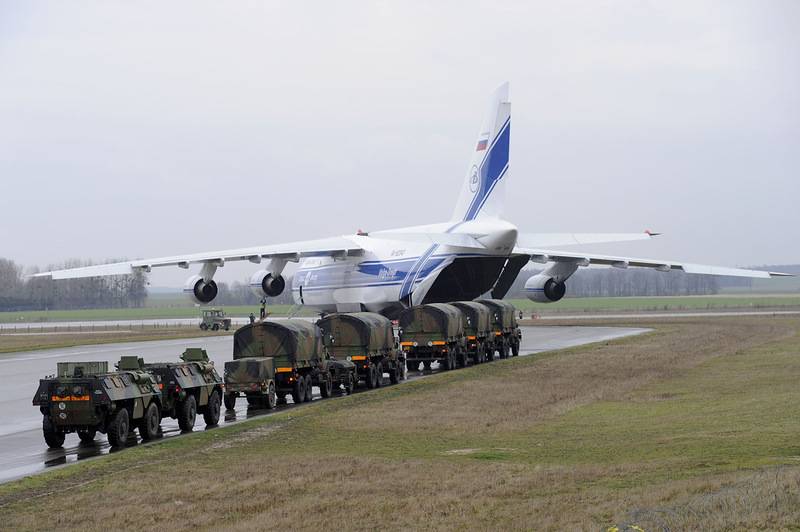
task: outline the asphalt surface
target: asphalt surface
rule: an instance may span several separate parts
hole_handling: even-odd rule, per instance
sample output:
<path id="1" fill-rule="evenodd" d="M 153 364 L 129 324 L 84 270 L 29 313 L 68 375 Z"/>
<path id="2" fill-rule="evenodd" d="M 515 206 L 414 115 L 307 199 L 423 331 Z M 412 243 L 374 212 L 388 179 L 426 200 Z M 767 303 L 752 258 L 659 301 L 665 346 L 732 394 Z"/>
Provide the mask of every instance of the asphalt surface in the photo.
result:
<path id="1" fill-rule="evenodd" d="M 36 473 L 52 467 L 103 454 L 111 451 L 104 434 L 99 434 L 92 444 L 81 444 L 76 434 L 68 434 L 63 449 L 51 450 L 45 445 L 41 431 L 42 417 L 37 408 L 31 404 L 39 379 L 55 372 L 56 363 L 60 361 L 76 361 L 107 360 L 111 366 L 123 355 L 137 355 L 149 362 L 176 360 L 186 347 L 200 347 L 206 349 L 220 372 L 226 360 L 230 359 L 232 336 L 215 336 L 203 338 L 111 344 L 4 354 L 0 356 L 0 373 L 3 384 L 3 392 L 0 396 L 0 482 Z M 610 327 L 569 326 L 555 327 L 522 327 L 523 335 L 520 356 L 644 333 L 649 329 Z M 248 409 L 246 401 L 239 399 L 235 411 L 223 412 L 220 427 L 258 415 L 267 415 L 269 411 Z M 176 421 L 168 418 L 162 421 L 163 438 L 179 436 L 180 432 Z M 198 415 L 194 430 L 206 430 L 202 416 Z M 424 378 L 424 374 L 414 372 L 409 375 L 409 380 Z M 319 389 L 315 388 L 314 399 L 320 400 Z M 295 407 L 290 404 L 277 410 Z"/>

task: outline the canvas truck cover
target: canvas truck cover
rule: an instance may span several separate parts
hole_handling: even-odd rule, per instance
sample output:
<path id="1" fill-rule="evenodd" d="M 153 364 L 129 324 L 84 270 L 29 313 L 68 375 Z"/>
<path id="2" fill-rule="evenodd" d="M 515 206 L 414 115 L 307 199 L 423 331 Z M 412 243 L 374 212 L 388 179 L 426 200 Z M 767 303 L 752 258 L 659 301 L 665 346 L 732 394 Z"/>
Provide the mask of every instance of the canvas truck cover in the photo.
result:
<path id="1" fill-rule="evenodd" d="M 488 306 L 472 301 L 464 301 L 451 303 L 451 304 L 460 310 L 465 316 L 464 325 L 465 333 L 470 335 L 485 336 L 492 330 L 492 314 Z"/>
<path id="2" fill-rule="evenodd" d="M 274 360 L 271 358 L 258 357 L 260 358 L 243 358 L 226 362 L 224 370 L 226 386 L 234 385 L 266 382 L 274 378 Z"/>
<path id="3" fill-rule="evenodd" d="M 454 338 L 463 335 L 463 315 L 459 309 L 449 304 L 433 303 L 409 308 L 401 312 L 398 318 L 403 337 L 412 334 L 432 334 L 450 338 Z"/>
<path id="4" fill-rule="evenodd" d="M 313 360 L 318 358 L 321 350 L 321 339 L 318 328 L 311 322 L 304 320 L 282 320 L 278 321 L 263 321 L 247 325 L 237 330 L 234 336 L 233 359 L 252 357 L 287 357 L 291 359 Z"/>
<path id="5" fill-rule="evenodd" d="M 392 324 L 389 319 L 377 313 L 363 312 L 356 313 L 339 313 L 331 314 L 317 321 L 317 326 L 321 329 L 323 345 L 333 352 L 339 351 L 348 352 L 352 350 L 372 352 L 394 348 L 394 337 Z"/>
<path id="6" fill-rule="evenodd" d="M 513 305 L 504 301 L 495 299 L 482 299 L 477 302 L 485 305 L 489 308 L 492 314 L 492 325 L 507 332 L 517 327 L 516 317 L 515 314 L 516 310 Z"/>

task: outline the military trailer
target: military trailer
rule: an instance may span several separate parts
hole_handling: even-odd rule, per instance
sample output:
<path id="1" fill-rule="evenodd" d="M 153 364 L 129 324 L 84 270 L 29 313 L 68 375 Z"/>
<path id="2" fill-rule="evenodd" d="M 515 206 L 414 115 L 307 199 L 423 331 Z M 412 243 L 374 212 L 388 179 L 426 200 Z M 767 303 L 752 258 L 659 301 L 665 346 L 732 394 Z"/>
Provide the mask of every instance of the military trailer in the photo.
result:
<path id="1" fill-rule="evenodd" d="M 518 356 L 521 339 L 521 331 L 517 324 L 516 315 L 516 311 L 513 305 L 502 300 L 492 299 L 486 299 L 477 301 L 490 309 L 492 317 L 491 319 L 494 338 L 492 350 L 492 356 L 496 350 L 499 354 L 500 358 L 508 358 L 509 352 L 514 356 Z"/>
<path id="2" fill-rule="evenodd" d="M 402 311 L 398 317 L 398 321 L 400 329 L 400 344 L 406 359 L 408 371 L 417 370 L 421 362 L 425 369 L 430 370 L 432 362 L 438 362 L 441 368 L 447 370 L 455 368 L 459 356 L 463 356 L 464 344 L 464 336 L 463 315 L 459 309 L 449 304 L 434 303 L 409 308 Z"/>
<path id="3" fill-rule="evenodd" d="M 67 433 L 77 432 L 81 441 L 87 443 L 93 441 L 97 432 L 106 433 L 111 447 L 124 447 L 134 428 L 138 428 L 143 441 L 155 438 L 159 432 L 162 395 L 154 377 L 143 369 L 137 357 L 124 356 L 117 365 L 117 371 L 108 371 L 108 362 L 61 362 L 57 364 L 57 373 L 40 381 L 38 389 L 33 399 L 33 405 L 38 406 L 43 416 L 43 436 L 49 448 L 62 447 Z"/>
<path id="4" fill-rule="evenodd" d="M 371 389 L 382 386 L 384 372 L 389 373 L 390 382 L 396 385 L 404 376 L 404 360 L 402 355 L 398 356 L 392 323 L 389 319 L 377 313 L 364 312 L 328 314 L 316 322 L 321 331 L 324 350 L 338 360 L 348 360 L 353 362 L 357 369 L 358 379 Z"/>
<path id="5" fill-rule="evenodd" d="M 488 306 L 472 301 L 463 301 L 451 303 L 463 313 L 464 317 L 465 351 L 467 357 L 471 358 L 473 364 L 484 363 L 491 352 L 491 346 L 487 340 L 488 338 L 493 343 L 492 315 Z M 459 360 L 459 364 L 463 365 L 463 361 Z"/>
<path id="6" fill-rule="evenodd" d="M 326 356 L 323 350 L 319 330 L 313 323 L 298 319 L 275 321 L 261 321 L 240 328 L 234 335 L 233 361 L 225 362 L 225 407 L 234 408 L 237 396 L 244 395 L 250 405 L 272 408 L 290 395 L 295 404 L 311 401 L 313 385 L 319 386 L 322 397 L 328 397 L 334 390 L 344 386 L 346 391 L 351 392 L 357 378 L 355 365 L 345 360 L 341 361 Z"/>
<path id="7" fill-rule="evenodd" d="M 202 319 L 200 325 L 201 330 L 209 330 L 217 331 L 221 328 L 227 331 L 231 328 L 231 319 L 226 317 L 224 311 L 219 309 L 204 309 L 202 312 Z"/>
<path id="8" fill-rule="evenodd" d="M 197 412 L 202 415 L 207 426 L 217 425 L 220 415 L 223 393 L 223 381 L 204 349 L 188 347 L 180 357 L 181 362 L 146 363 L 142 366 L 154 376 L 162 393 L 161 416 L 177 419 L 180 429 L 185 432 L 193 429 Z"/>

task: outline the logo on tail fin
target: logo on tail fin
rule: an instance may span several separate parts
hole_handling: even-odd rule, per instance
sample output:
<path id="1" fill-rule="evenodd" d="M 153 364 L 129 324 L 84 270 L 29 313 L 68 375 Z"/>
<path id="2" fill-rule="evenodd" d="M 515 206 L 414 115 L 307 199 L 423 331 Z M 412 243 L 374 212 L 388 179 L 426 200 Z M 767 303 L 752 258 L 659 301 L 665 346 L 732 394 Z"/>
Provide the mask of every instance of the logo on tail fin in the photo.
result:
<path id="1" fill-rule="evenodd" d="M 471 178 L 470 176 L 469 186 L 471 193 L 475 193 L 478 189 L 480 179 L 477 165 L 472 166 Z"/>

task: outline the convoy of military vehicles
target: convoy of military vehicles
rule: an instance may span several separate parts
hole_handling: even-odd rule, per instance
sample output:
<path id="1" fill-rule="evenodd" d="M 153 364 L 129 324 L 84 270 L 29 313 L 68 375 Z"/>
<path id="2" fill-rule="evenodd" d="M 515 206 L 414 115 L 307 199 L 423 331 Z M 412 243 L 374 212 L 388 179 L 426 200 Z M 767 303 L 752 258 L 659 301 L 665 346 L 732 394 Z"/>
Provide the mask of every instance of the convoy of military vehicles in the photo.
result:
<path id="1" fill-rule="evenodd" d="M 176 418 L 182 432 L 192 431 L 197 414 L 202 414 L 207 427 L 217 425 L 223 402 L 227 409 L 234 409 L 238 397 L 244 397 L 250 407 L 273 409 L 291 399 L 294 404 L 312 401 L 312 387 L 317 386 L 323 399 L 337 393 L 351 394 L 357 386 L 369 389 L 384 386 L 386 373 L 391 384 L 397 384 L 409 371 L 430 370 L 434 362 L 444 371 L 484 362 L 519 355 L 521 336 L 513 306 L 501 300 L 483 300 L 446 304 L 436 303 L 416 306 L 401 311 L 395 324 L 383 315 L 368 312 L 336 313 L 322 316 L 316 323 L 302 319 L 262 320 L 241 327 L 234 333 L 232 360 L 225 363 L 224 377 L 220 377 L 204 349 L 187 348 L 178 361 L 148 363 L 136 356 L 123 356 L 112 372 L 106 362 L 58 362 L 56 374 L 41 380 L 32 404 L 43 413 L 43 437 L 50 448 L 62 447 L 68 433 L 77 433 L 82 442 L 92 442 L 98 432 L 106 434 L 111 447 L 124 447 L 136 428 L 144 441 L 158 437 L 162 418 Z"/>

